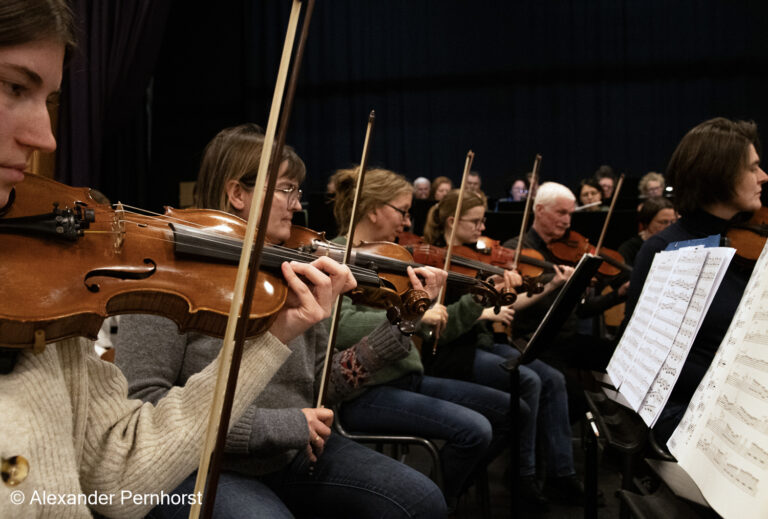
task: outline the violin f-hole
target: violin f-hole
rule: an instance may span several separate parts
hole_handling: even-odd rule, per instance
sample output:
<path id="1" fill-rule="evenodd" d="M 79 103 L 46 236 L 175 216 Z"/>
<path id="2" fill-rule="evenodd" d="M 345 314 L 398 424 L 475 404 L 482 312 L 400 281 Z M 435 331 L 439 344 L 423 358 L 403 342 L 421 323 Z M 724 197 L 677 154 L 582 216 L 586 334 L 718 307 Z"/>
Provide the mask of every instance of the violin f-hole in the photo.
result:
<path id="1" fill-rule="evenodd" d="M 142 261 L 149 267 L 124 267 L 116 268 L 98 269 L 88 272 L 84 278 L 84 283 L 87 289 L 91 292 L 96 293 L 100 291 L 100 286 L 96 283 L 87 282 L 94 277 L 107 277 L 125 280 L 137 280 L 149 278 L 157 271 L 157 264 L 150 258 L 146 258 Z"/>

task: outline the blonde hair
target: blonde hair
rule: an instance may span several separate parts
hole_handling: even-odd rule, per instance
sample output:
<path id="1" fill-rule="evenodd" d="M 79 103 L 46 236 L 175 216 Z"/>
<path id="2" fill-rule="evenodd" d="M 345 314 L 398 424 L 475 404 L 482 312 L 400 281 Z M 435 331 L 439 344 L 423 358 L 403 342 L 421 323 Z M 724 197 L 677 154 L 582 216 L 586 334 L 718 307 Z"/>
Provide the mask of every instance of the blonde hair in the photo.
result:
<path id="1" fill-rule="evenodd" d="M 207 145 L 204 151 L 198 176 L 194 191 L 194 207 L 220 210 L 232 213 L 226 186 L 230 180 L 237 180 L 249 189 L 253 187 L 258 171 L 264 144 L 264 132 L 257 124 L 247 123 L 221 130 Z M 287 177 L 301 184 L 306 174 L 305 165 L 292 148 L 286 145 L 282 151 L 282 161 L 288 161 Z"/>
<path id="2" fill-rule="evenodd" d="M 358 203 L 356 218 L 367 214 L 388 203 L 402 194 L 412 194 L 413 186 L 401 175 L 386 169 L 377 168 L 366 170 L 364 182 L 360 199 Z M 339 234 L 345 234 L 348 230 L 358 176 L 359 166 L 353 168 L 337 170 L 330 179 L 336 184 L 336 190 L 334 198 L 334 214 L 339 230 Z"/>
<path id="3" fill-rule="evenodd" d="M 454 216 L 458 202 L 459 194 L 459 189 L 454 189 L 447 194 L 441 201 L 437 203 L 429 210 L 424 229 L 424 240 L 430 244 L 434 244 L 439 241 L 445 230 L 445 225 L 448 218 Z M 475 207 L 481 206 L 487 209 L 487 199 L 481 192 L 475 192 L 465 191 L 460 216 L 462 216 Z"/>
<path id="4" fill-rule="evenodd" d="M 649 172 L 641 178 L 638 184 L 638 189 L 641 196 L 647 196 L 647 187 L 649 182 L 654 181 L 659 182 L 662 190 L 663 191 L 665 187 L 665 180 L 663 175 L 659 173 L 655 172 Z"/>

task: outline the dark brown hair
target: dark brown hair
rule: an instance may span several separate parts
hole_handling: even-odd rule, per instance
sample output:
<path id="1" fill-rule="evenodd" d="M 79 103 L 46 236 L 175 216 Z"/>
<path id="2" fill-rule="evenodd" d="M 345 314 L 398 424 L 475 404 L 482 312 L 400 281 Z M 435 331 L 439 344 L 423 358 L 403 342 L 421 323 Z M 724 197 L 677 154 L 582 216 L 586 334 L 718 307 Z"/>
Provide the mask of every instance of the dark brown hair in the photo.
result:
<path id="1" fill-rule="evenodd" d="M 697 209 L 714 203 L 730 201 L 735 194 L 735 186 L 742 171 L 747 166 L 749 144 L 753 144 L 759 155 L 760 145 L 756 123 L 749 121 L 734 121 L 719 117 L 704 122 L 691 129 L 683 138 L 672 155 L 667 170 L 667 180 L 674 189 L 675 205 L 680 213 L 689 213 Z"/>
<path id="2" fill-rule="evenodd" d="M 12 46 L 50 38 L 61 42 L 65 47 L 68 57 L 75 46 L 73 18 L 72 14 L 65 0 L 3 0 L 0 4 L 0 47 Z"/>
<path id="3" fill-rule="evenodd" d="M 645 227 L 647 227 L 657 214 L 659 212 L 664 209 L 672 209 L 673 205 L 670 200 L 661 196 L 648 198 L 644 201 L 638 213 L 638 221 Z"/>

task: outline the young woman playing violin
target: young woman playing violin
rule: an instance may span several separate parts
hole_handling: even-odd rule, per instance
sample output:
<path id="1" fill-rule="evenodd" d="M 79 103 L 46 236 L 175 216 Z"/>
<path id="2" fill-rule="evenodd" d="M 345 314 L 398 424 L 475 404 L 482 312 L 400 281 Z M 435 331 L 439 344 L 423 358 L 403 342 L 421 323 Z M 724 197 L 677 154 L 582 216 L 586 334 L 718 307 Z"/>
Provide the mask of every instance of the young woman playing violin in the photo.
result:
<path id="1" fill-rule="evenodd" d="M 199 460 L 216 377 L 217 360 L 190 378 L 184 388 L 175 388 L 154 405 L 127 399 L 127 382 L 118 368 L 97 358 L 92 342 L 78 337 L 47 345 L 41 354 L 25 348 L 17 353 L 0 376 L 0 454 L 2 469 L 0 500 L 4 516 L 76 518 L 92 517 L 84 496 L 97 496 L 92 508 L 102 514 L 115 517 L 142 517 L 152 506 L 140 500 L 120 499 L 123 491 L 146 495 L 172 490 L 195 469 Z M 72 17 L 64 0 L 4 0 L 0 6 L 0 208 L 7 209 L 20 201 L 13 188 L 25 179 L 23 172 L 34 150 L 51 151 L 56 147 L 46 106 L 59 92 L 65 55 L 74 51 Z M 239 418 L 290 354 L 285 344 L 292 336 L 266 333 L 246 345 L 232 414 Z M 289 267 L 286 271 L 289 285 L 297 289 L 298 307 L 284 310 L 282 330 L 299 333 L 329 314 L 332 297 L 349 283 L 343 272 L 338 281 L 318 272 L 322 277 L 311 292 Z M 55 496 L 57 504 L 46 504 L 46 498 L 32 500 L 35 491 Z M 21 505 L 10 497 L 27 496 Z M 58 499 L 69 497 L 70 504 L 59 504 Z"/>
<path id="2" fill-rule="evenodd" d="M 330 409 L 314 407 L 328 339 L 326 326 L 319 323 L 287 343 L 292 354 L 259 396 L 252 401 L 242 419 L 234 425 L 227 440 L 228 457 L 220 481 L 215 513 L 218 518 L 318 516 L 341 517 L 442 517 L 445 513 L 445 502 L 439 489 L 429 478 L 403 464 L 331 432 L 333 413 Z M 155 403 L 175 386 L 181 386 L 216 356 L 222 341 L 196 333 L 179 334 L 174 323 L 158 316 L 132 315 L 121 318 L 115 361 L 129 379 L 131 396 Z M 263 152 L 264 136 L 257 125 L 246 124 L 222 130 L 205 148 L 195 192 L 196 207 L 219 209 L 247 219 L 253 194 L 254 176 Z M 333 357 L 329 403 L 357 390 L 378 368 L 406 356 L 411 342 L 385 320 L 363 340 Z M 293 149 L 285 146 L 267 230 L 268 241 L 277 244 L 290 238 L 292 214 L 301 209 L 299 187 L 305 176 L 305 165 Z M 325 256 L 307 265 L 293 266 L 331 272 L 347 270 Z M 154 517 L 177 517 L 188 514 L 187 506 L 169 506 L 155 508 Z M 175 492 L 182 495 L 192 491 L 196 479 L 193 473 Z M 434 275 L 434 269 L 420 269 L 416 271 L 437 286 L 442 278 Z M 414 274 L 412 282 L 422 288 Z"/>
<path id="3" fill-rule="evenodd" d="M 446 300 L 447 322 L 441 333 L 435 354 L 423 350 L 423 360 L 428 374 L 471 381 L 510 392 L 510 375 L 499 366 L 507 358 L 520 356 L 519 351 L 508 344 L 494 342 L 494 334 L 489 324 L 493 321 L 512 324 L 515 308 L 524 308 L 560 287 L 574 270 L 570 267 L 553 266 L 556 275 L 544 286 L 544 292 L 532 296 L 520 294 L 514 304 L 495 314 L 492 308 L 483 308 L 470 296 L 449 292 Z M 547 489 L 554 498 L 577 504 L 583 503 L 583 490 L 575 475 L 566 388 L 563 374 L 539 360 L 520 366 L 520 389 L 521 406 L 530 409 L 531 423 L 524 423 L 520 435 L 520 492 L 525 499 L 535 504 L 543 504 L 547 502 L 537 484 L 535 455 L 537 421 L 541 426 L 541 437 L 547 448 L 547 469 L 551 477 Z M 426 222 L 424 240 L 430 244 L 443 247 L 447 245 L 455 224 L 454 247 L 476 243 L 484 230 L 486 202 L 484 195 L 465 192 L 458 222 L 453 221 L 460 191 L 454 190 L 431 209 Z M 522 281 L 518 272 L 506 271 L 504 281 L 518 287 Z M 454 249 L 455 254 L 462 253 Z"/>
<path id="4" fill-rule="evenodd" d="M 494 458 L 507 445 L 510 428 L 509 393 L 469 382 L 425 376 L 419 352 L 414 346 L 407 356 L 377 372 L 366 382 L 365 387 L 342 405 L 340 415 L 345 427 L 352 431 L 403 434 L 446 440 L 440 453 L 442 462 L 444 491 L 449 507 L 454 507 L 458 497 L 474 470 Z M 355 242 L 391 241 L 408 225 L 412 194 L 411 184 L 402 176 L 384 169 L 374 169 L 366 172 L 362 195 L 358 205 L 360 220 L 354 234 Z M 337 348 L 350 347 L 385 321 L 384 311 L 354 304 L 345 296 L 337 340 Z M 357 169 L 339 170 L 334 176 L 337 188 L 334 209 L 337 222 L 346 233 L 358 174 Z M 444 311 L 427 313 L 423 319 L 433 325 L 444 324 L 446 315 Z M 333 240 L 341 243 L 345 241 L 343 236 Z"/>
<path id="5" fill-rule="evenodd" d="M 760 146 L 756 125 L 752 122 L 734 121 L 723 118 L 714 118 L 697 125 L 686 134 L 676 148 L 667 167 L 667 178 L 675 193 L 675 207 L 682 217 L 664 230 L 646 240 L 636 258 L 627 303 L 626 323 L 636 305 L 655 253 L 663 250 L 671 243 L 726 233 L 730 225 L 743 221 L 752 213 L 761 209 L 761 190 L 768 177 L 760 166 Z M 734 260 L 730 264 L 688 355 L 676 385 L 654 428 L 658 439 L 665 443 L 681 419 L 694 392 L 712 360 L 730 324 L 750 276 L 752 267 Z"/>

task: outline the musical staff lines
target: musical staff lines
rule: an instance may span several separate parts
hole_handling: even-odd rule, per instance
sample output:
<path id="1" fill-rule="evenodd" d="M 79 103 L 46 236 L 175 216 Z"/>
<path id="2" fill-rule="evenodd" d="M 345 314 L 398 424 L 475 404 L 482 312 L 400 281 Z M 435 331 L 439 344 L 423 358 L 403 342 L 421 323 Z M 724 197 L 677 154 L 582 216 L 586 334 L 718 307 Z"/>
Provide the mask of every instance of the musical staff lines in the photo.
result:
<path id="1" fill-rule="evenodd" d="M 713 443 L 702 439 L 696 445 L 722 475 L 726 477 L 735 487 L 752 497 L 756 497 L 759 480 L 755 476 L 735 465 L 726 461 L 728 459 L 727 454 Z"/>
<path id="2" fill-rule="evenodd" d="M 724 517 L 741 519 L 768 517 L 768 349 L 768 305 L 768 246 L 757 261 L 740 303 L 729 328 L 707 372 L 696 391 L 682 420 L 667 445 L 682 467 L 691 475 L 712 507 Z"/>

